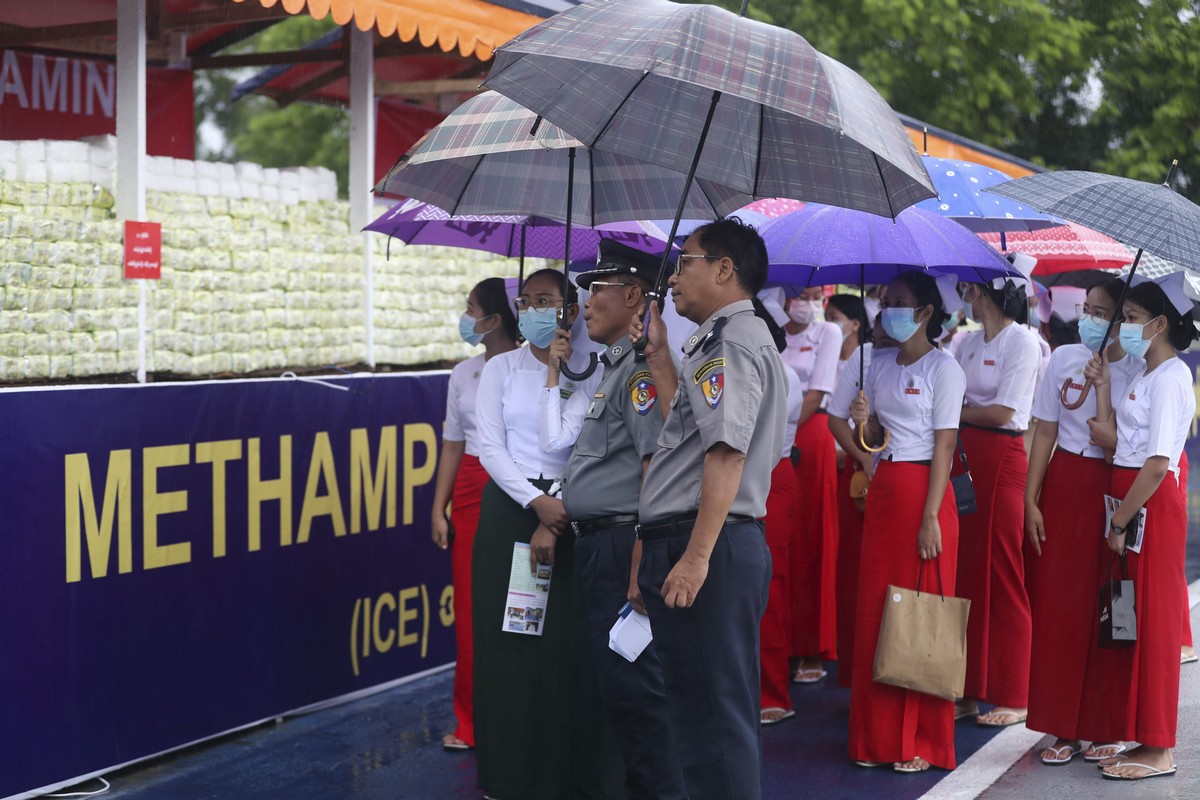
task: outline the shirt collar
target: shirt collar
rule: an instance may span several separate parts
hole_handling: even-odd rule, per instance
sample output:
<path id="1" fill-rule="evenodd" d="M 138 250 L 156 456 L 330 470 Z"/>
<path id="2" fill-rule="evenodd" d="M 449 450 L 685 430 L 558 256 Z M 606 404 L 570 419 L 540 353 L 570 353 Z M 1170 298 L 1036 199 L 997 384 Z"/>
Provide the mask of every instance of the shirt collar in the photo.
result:
<path id="1" fill-rule="evenodd" d="M 611 367 L 633 350 L 630 337 L 626 336 L 609 347 L 600 358 L 607 367 Z"/>
<path id="2" fill-rule="evenodd" d="M 695 348 L 712 330 L 717 321 L 722 318 L 742 313 L 754 313 L 753 302 L 749 298 L 732 302 L 721 308 L 697 328 L 695 332 L 685 341 L 682 351 L 686 354 L 692 352 Z"/>

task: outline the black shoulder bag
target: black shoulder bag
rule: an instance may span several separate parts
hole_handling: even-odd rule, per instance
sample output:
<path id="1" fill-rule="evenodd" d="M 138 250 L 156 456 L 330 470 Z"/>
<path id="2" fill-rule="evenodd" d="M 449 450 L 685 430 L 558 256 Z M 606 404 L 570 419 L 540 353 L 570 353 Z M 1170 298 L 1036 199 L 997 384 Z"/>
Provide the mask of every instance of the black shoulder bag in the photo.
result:
<path id="1" fill-rule="evenodd" d="M 964 469 L 964 473 L 950 476 L 950 482 L 954 490 L 956 498 L 957 510 L 960 515 L 973 513 L 977 511 L 976 495 L 960 433 L 957 433 L 957 450 Z"/>

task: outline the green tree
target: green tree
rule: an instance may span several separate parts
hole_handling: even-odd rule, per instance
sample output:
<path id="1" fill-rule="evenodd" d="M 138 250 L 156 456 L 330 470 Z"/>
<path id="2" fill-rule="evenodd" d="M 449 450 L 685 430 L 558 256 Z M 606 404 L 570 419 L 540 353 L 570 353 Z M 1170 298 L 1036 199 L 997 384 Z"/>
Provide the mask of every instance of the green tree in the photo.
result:
<path id="1" fill-rule="evenodd" d="M 231 100 L 233 87 L 258 70 L 214 71 L 196 73 L 197 126 L 209 125 L 222 133 L 222 141 L 215 147 L 201 145 L 198 156 L 212 160 L 231 161 L 248 160 L 270 167 L 303 166 L 324 166 L 336 172 L 340 194 L 347 194 L 349 150 L 349 115 L 345 109 L 325 105 L 298 103 L 279 109 L 273 101 L 258 95 L 244 96 L 236 101 Z M 333 29 L 332 21 L 318 21 L 306 15 L 299 15 L 279 23 L 227 52 L 277 52 L 297 49 Z"/>

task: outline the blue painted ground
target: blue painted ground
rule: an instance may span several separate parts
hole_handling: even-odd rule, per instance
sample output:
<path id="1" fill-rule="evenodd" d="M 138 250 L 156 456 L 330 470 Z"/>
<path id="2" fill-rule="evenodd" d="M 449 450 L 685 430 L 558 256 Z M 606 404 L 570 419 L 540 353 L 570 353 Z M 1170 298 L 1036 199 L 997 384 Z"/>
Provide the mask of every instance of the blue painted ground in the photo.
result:
<path id="1" fill-rule="evenodd" d="M 447 671 L 341 706 L 263 726 L 109 775 L 113 788 L 106 796 L 123 800 L 277 800 L 282 797 L 297 800 L 396 800 L 402 798 L 452 800 L 482 797 L 475 788 L 474 755 L 444 753 L 440 746 L 441 734 L 451 728 L 450 699 L 452 673 Z M 853 766 L 846 756 L 849 692 L 835 686 L 832 673 L 821 687 L 793 687 L 797 717 L 764 730 L 764 797 L 773 800 L 798 797 L 798 791 L 827 800 L 855 800 L 888 796 L 890 800 L 916 799 L 947 773 L 935 771 L 925 775 L 897 775 L 885 769 L 868 770 Z M 957 738 L 959 761 L 963 761 L 995 733 L 960 721 Z M 77 789 L 93 788 L 92 782 Z"/>

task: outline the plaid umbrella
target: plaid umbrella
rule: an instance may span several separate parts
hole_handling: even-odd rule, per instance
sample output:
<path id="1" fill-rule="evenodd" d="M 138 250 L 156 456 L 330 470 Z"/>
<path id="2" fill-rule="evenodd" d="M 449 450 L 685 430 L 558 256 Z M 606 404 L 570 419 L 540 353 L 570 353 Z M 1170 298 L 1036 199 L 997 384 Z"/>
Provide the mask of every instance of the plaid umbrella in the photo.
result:
<path id="1" fill-rule="evenodd" d="M 674 215 L 686 180 L 683 174 L 615 154 L 586 150 L 582 144 L 546 122 L 512 100 L 489 91 L 463 103 L 393 166 L 374 191 L 418 198 L 455 215 L 532 215 L 565 221 L 571 150 L 579 150 L 574 162 L 573 222 L 587 227 Z M 753 200 L 750 196 L 702 179 L 689 189 L 685 216 L 710 219 L 727 214 Z"/>
<path id="2" fill-rule="evenodd" d="M 695 161 L 695 175 L 757 197 L 785 197 L 842 206 L 889 216 L 936 193 L 909 137 L 891 108 L 865 80 L 844 65 L 820 53 L 795 32 L 737 16 L 710 4 L 678 4 L 664 0 L 595 0 L 553 16 L 497 49 L 494 64 L 484 85 L 518 101 L 589 146 L 686 173 Z M 704 109 L 709 109 L 711 124 L 705 122 Z"/>
<path id="3" fill-rule="evenodd" d="M 991 187 L 985 191 L 1024 201 L 1038 210 L 1093 228 L 1127 245 L 1175 262 L 1185 268 L 1200 271 L 1200 208 L 1169 187 L 1170 174 L 1163 184 L 1155 184 L 1093 172 L 1062 171 L 1034 175 Z"/>
<path id="4" fill-rule="evenodd" d="M 452 216 L 442 209 L 415 199 L 408 199 L 394 206 L 363 229 L 396 237 L 408 244 L 457 247 L 480 250 L 510 257 L 564 258 L 566 245 L 566 227 L 564 223 L 546 218 L 516 215 L 484 215 Z M 585 259 L 594 264 L 600 238 L 610 238 L 651 254 L 660 253 L 666 246 L 665 242 L 648 234 L 641 224 L 635 222 L 621 225 L 619 230 L 600 230 L 576 226 L 573 231 L 569 260 Z"/>

